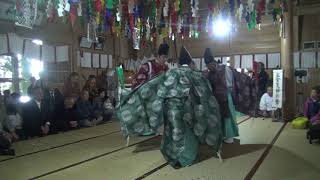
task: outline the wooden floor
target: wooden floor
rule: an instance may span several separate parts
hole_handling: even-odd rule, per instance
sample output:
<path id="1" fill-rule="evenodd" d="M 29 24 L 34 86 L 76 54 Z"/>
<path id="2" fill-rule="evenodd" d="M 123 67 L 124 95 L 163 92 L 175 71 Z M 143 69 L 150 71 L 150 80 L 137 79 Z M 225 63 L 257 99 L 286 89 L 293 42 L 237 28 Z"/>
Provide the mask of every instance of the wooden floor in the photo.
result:
<path id="1" fill-rule="evenodd" d="M 240 117 L 238 121 L 240 132 L 240 136 L 234 144 L 230 145 L 225 144 L 222 149 L 223 163 L 218 160 L 207 146 L 201 146 L 199 161 L 192 166 L 176 170 L 167 164 L 159 150 L 161 137 L 141 137 L 131 138 L 130 145 L 126 148 L 126 142 L 121 133 L 119 124 L 115 122 L 98 126 L 20 142 L 13 145 L 17 153 L 16 157 L 0 156 L 0 180 L 44 179 L 51 180 L 59 179 L 72 180 L 132 180 L 136 179 L 161 180 L 172 180 L 247 180 L 251 179 L 258 180 L 320 180 L 320 144 L 310 145 L 305 137 L 305 130 L 293 130 L 289 124 L 271 122 L 269 119 L 264 120 L 257 118 Z"/>

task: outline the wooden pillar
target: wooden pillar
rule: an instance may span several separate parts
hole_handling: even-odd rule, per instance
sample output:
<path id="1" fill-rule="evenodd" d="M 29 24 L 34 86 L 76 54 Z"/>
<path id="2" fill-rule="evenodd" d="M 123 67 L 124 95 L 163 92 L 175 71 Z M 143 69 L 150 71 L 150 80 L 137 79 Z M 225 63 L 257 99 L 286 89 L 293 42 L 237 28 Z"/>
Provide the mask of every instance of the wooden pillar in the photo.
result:
<path id="1" fill-rule="evenodd" d="M 284 14 L 284 37 L 281 38 L 281 65 L 284 71 L 284 92 L 283 115 L 283 119 L 286 121 L 292 120 L 294 118 L 296 110 L 295 103 L 296 99 L 295 86 L 294 76 L 293 55 L 293 5 L 292 1 L 287 1 L 288 5 L 287 3 L 288 8 L 286 12 Z"/>
<path id="2" fill-rule="evenodd" d="M 12 68 L 13 66 L 12 79 L 13 80 L 12 83 L 14 92 L 20 93 L 19 90 L 19 69 L 18 71 L 19 65 L 17 64 L 19 64 L 17 56 L 12 54 L 11 58 Z"/>

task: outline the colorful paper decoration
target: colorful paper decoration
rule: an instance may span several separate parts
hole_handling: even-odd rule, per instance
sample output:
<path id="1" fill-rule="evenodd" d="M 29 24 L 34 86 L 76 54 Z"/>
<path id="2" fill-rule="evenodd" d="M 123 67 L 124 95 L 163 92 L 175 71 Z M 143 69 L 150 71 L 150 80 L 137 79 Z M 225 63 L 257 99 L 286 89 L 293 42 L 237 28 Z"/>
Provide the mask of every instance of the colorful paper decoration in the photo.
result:
<path id="1" fill-rule="evenodd" d="M 197 17 L 199 8 L 198 5 L 199 7 L 199 0 L 191 0 L 191 5 L 192 17 Z"/>
<path id="2" fill-rule="evenodd" d="M 37 0 L 17 0 L 16 5 L 16 23 L 14 23 L 18 26 L 24 26 L 22 27 L 32 28 L 35 21 L 37 17 L 38 6 L 37 5 Z"/>

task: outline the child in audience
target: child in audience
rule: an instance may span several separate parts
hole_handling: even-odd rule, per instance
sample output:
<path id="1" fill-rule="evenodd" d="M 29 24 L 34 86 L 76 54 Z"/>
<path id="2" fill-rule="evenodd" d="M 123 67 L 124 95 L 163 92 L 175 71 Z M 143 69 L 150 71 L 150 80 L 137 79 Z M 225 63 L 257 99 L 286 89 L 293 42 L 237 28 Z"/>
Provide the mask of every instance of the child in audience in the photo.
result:
<path id="1" fill-rule="evenodd" d="M 310 98 L 308 98 L 304 105 L 304 116 L 308 118 L 309 119 L 311 124 L 315 124 L 320 123 L 320 88 L 318 85 L 317 87 L 313 87 L 311 91 L 311 94 Z"/>
<path id="2" fill-rule="evenodd" d="M 7 111 L 6 126 L 11 135 L 14 141 L 15 140 L 23 139 L 23 134 L 22 123 L 23 125 L 22 119 L 19 113 L 18 112 L 17 107 L 12 104 L 8 104 L 10 105 L 7 105 Z"/>
<path id="3" fill-rule="evenodd" d="M 260 102 L 260 108 L 259 108 L 261 113 L 260 114 L 264 117 L 273 117 L 274 115 L 274 110 L 275 110 L 272 106 L 273 96 L 272 98 L 273 90 L 273 89 L 270 85 L 267 89 L 267 92 L 262 95 Z"/>
<path id="4" fill-rule="evenodd" d="M 106 97 L 105 89 L 100 89 L 99 91 L 99 95 L 95 100 L 96 115 L 98 116 L 102 116 L 104 121 L 110 121 L 112 117 L 113 113 L 113 107 L 112 103 L 110 99 Z"/>
<path id="5" fill-rule="evenodd" d="M 90 127 L 100 123 L 103 121 L 103 117 L 101 116 L 96 116 L 95 112 L 94 107 L 90 101 L 89 100 L 89 93 L 87 90 L 83 90 L 79 99 L 76 105 L 77 107 L 77 115 L 80 125 L 84 127 Z"/>

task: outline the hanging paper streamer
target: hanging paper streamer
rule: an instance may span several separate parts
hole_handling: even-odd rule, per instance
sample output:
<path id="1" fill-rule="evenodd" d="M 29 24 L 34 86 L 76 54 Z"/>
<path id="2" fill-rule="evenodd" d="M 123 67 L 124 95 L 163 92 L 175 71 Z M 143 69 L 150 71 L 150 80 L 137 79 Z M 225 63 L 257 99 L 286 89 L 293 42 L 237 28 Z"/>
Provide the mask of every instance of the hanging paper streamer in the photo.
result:
<path id="1" fill-rule="evenodd" d="M 257 7 L 257 19 L 256 17 L 257 24 L 261 24 L 261 17 L 264 10 L 265 12 L 265 7 L 266 1 L 264 0 L 260 0 L 260 1 Z"/>
<path id="2" fill-rule="evenodd" d="M 251 12 L 251 17 L 250 21 L 248 25 L 248 30 L 251 31 L 255 28 L 257 23 L 256 20 L 256 10 L 253 10 L 253 12 Z"/>
<path id="3" fill-rule="evenodd" d="M 123 71 L 123 67 L 121 66 L 120 66 L 115 69 L 117 69 L 117 73 L 120 84 L 121 89 L 124 89 L 125 87 L 125 80 Z"/>
<path id="4" fill-rule="evenodd" d="M 156 7 L 155 0 L 153 0 L 152 5 L 151 17 L 151 21 L 155 22 L 156 20 Z"/>
<path id="5" fill-rule="evenodd" d="M 74 6 L 71 6 L 70 13 L 70 21 L 73 28 L 77 17 L 77 11 L 76 6 L 72 5 Z"/>
<path id="6" fill-rule="evenodd" d="M 17 8 L 16 15 L 16 21 L 15 25 L 20 26 L 26 27 L 28 28 L 32 28 L 37 16 L 37 0 L 17 0 L 16 5 L 16 10 Z"/>
<path id="7" fill-rule="evenodd" d="M 129 0 L 128 3 L 128 10 L 129 14 L 133 14 L 134 13 L 134 9 L 135 3 L 134 5 L 134 0 Z"/>
<path id="8" fill-rule="evenodd" d="M 64 16 L 64 0 L 59 0 L 58 9 L 57 10 L 59 18 L 60 17 Z"/>
<path id="9" fill-rule="evenodd" d="M 149 17 L 147 18 L 146 27 L 146 40 L 150 40 L 151 30 Z"/>
<path id="10" fill-rule="evenodd" d="M 196 17 L 198 13 L 199 7 L 198 9 L 199 4 L 199 0 L 191 0 L 191 5 L 192 17 Z"/>
<path id="11" fill-rule="evenodd" d="M 156 8 L 159 9 L 160 7 L 161 1 L 160 0 L 156 0 Z"/>
<path id="12" fill-rule="evenodd" d="M 92 0 L 87 0 L 87 17 L 89 22 L 91 17 L 92 15 L 93 17 L 93 4 Z"/>
<path id="13" fill-rule="evenodd" d="M 113 9 L 113 0 L 107 0 L 107 8 L 109 9 Z"/>
<path id="14" fill-rule="evenodd" d="M 64 3 L 64 11 L 69 12 L 71 7 L 69 2 L 67 1 L 69 0 L 65 0 Z"/>
<path id="15" fill-rule="evenodd" d="M 140 48 L 140 30 L 138 28 L 134 28 L 133 37 L 133 47 L 135 50 L 139 50 Z"/>
<path id="16" fill-rule="evenodd" d="M 101 21 L 101 15 L 102 7 L 101 0 L 95 0 L 95 7 L 96 17 L 96 21 L 97 25 L 100 25 Z"/>
<path id="17" fill-rule="evenodd" d="M 118 3 L 117 11 L 116 16 L 117 18 L 116 19 L 118 22 L 119 24 L 121 22 L 122 12 L 122 10 L 121 3 Z"/>
<path id="18" fill-rule="evenodd" d="M 183 20 L 181 16 L 179 16 L 179 18 L 177 27 L 177 31 L 180 35 L 182 32 L 182 30 Z"/>
<path id="19" fill-rule="evenodd" d="M 232 17 L 235 16 L 235 0 L 229 0 L 229 5 L 230 13 Z"/>
<path id="20" fill-rule="evenodd" d="M 241 22 L 243 18 L 244 16 L 245 18 L 245 12 L 243 4 L 241 2 L 239 9 L 239 21 Z"/>
<path id="21" fill-rule="evenodd" d="M 81 3 L 79 3 L 77 9 L 77 14 L 78 16 L 82 16 L 82 7 Z"/>
<path id="22" fill-rule="evenodd" d="M 53 21 L 54 15 L 54 6 L 52 0 L 49 0 L 47 4 L 47 10 L 46 8 L 47 18 L 50 23 L 51 22 Z"/>
<path id="23" fill-rule="evenodd" d="M 98 42 L 97 34 L 96 29 L 97 29 L 97 25 L 95 21 L 96 20 L 92 18 L 87 25 L 87 40 L 90 42 Z"/>
<path id="24" fill-rule="evenodd" d="M 201 33 L 202 31 L 202 19 L 200 15 L 198 18 L 198 33 Z"/>
<path id="25" fill-rule="evenodd" d="M 163 8 L 163 15 L 164 17 L 168 17 L 169 13 L 169 1 L 167 0 L 165 2 L 165 4 Z"/>

